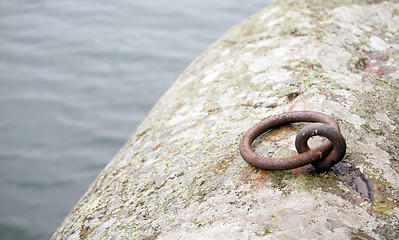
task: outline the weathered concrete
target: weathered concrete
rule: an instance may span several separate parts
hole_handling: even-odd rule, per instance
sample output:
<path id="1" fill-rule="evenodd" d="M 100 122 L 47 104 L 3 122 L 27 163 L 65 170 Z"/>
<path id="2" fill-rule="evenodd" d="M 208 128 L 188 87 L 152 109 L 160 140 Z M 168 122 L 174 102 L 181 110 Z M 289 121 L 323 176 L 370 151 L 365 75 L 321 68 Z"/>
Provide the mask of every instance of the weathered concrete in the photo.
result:
<path id="1" fill-rule="evenodd" d="M 281 0 L 251 17 L 241 25 L 235 27 L 203 53 L 192 63 L 156 105 L 126 144 L 105 169 L 70 213 L 54 235 L 53 239 L 276 239 L 399 239 L 399 128 L 399 110 L 399 2 L 375 3 L 357 0 L 313 1 Z M 263 171 L 250 166 L 240 157 L 237 149 L 240 137 L 251 125 L 266 117 L 291 110 L 314 110 L 332 115 L 339 123 L 348 146 L 346 159 L 327 173 L 316 175 L 302 174 L 291 171 Z M 288 126 L 272 132 L 256 144 L 256 151 L 271 156 L 284 156 L 295 153 L 293 141 L 298 127 Z"/>

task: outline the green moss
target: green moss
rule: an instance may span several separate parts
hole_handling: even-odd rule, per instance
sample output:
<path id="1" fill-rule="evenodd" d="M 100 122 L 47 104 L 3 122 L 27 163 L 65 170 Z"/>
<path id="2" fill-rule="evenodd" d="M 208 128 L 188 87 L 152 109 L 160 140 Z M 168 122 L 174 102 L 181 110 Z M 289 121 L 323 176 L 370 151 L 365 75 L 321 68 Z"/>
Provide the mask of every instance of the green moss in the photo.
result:
<path id="1" fill-rule="evenodd" d="M 345 194 L 345 191 L 340 191 L 342 190 L 335 188 L 339 183 L 338 179 L 335 178 L 326 174 L 312 175 L 307 174 L 303 174 L 293 175 L 291 171 L 273 171 L 269 176 L 275 187 L 281 190 L 286 193 L 288 193 L 293 190 L 301 192 L 304 191 L 313 191 L 316 189 L 327 192 L 335 193 L 339 192 L 339 194 Z"/>
<path id="2" fill-rule="evenodd" d="M 397 136 L 399 136 L 399 128 L 395 127 L 398 123 L 395 119 L 399 119 L 399 112 L 390 110 L 391 109 L 399 109 L 399 104 L 396 98 L 397 94 L 397 88 L 382 87 L 380 88 L 376 87 L 374 91 L 370 93 L 362 94 L 357 95 L 357 101 L 353 107 L 358 115 L 367 120 L 368 124 L 364 127 L 369 133 L 378 136 L 385 136 L 386 142 L 380 147 L 384 150 L 391 154 L 392 158 L 399 159 L 399 146 L 396 144 Z M 375 113 L 386 113 L 393 122 L 382 122 L 377 119 Z M 368 81 L 373 81 L 376 86 L 386 84 L 385 81 L 381 82 L 376 78 L 369 78 Z M 371 127 L 370 124 L 378 127 Z"/>

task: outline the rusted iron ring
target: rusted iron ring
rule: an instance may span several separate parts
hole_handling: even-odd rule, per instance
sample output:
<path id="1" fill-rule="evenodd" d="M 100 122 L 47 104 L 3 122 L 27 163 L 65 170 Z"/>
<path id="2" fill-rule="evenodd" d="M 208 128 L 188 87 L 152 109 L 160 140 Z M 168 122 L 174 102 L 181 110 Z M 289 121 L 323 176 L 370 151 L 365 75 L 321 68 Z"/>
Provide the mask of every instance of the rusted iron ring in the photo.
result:
<path id="1" fill-rule="evenodd" d="M 295 112 L 290 112 L 277 115 L 267 118 L 256 124 L 247 131 L 242 138 L 239 147 L 240 153 L 246 162 L 256 167 L 269 170 L 282 170 L 291 169 L 311 164 L 320 172 L 327 170 L 340 161 L 344 157 L 346 149 L 346 143 L 340 132 L 339 126 L 333 118 L 325 114 L 311 111 L 299 111 Z M 261 134 L 273 128 L 289 124 L 295 122 L 313 122 L 298 132 L 296 139 L 296 147 L 299 154 L 293 156 L 280 158 L 270 158 L 261 156 L 254 153 L 251 148 L 253 141 Z M 316 135 L 320 135 L 327 138 L 322 144 L 313 149 L 309 149 L 307 142 L 309 138 Z"/>

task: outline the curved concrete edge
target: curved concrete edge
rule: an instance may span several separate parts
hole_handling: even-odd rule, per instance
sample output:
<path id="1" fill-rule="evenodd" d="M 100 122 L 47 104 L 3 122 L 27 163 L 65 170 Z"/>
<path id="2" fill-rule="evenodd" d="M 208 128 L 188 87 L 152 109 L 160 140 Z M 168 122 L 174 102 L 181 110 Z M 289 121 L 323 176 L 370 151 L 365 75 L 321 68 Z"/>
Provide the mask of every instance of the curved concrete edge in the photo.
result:
<path id="1" fill-rule="evenodd" d="M 156 105 L 126 144 L 98 177 L 57 230 L 52 239 L 255 239 L 259 238 L 274 239 L 398 239 L 399 197 L 399 131 L 398 127 L 399 115 L 397 97 L 399 93 L 399 2 L 370 3 L 361 1 L 279 1 L 254 15 L 242 24 L 234 27 L 199 56 L 185 71 Z M 297 171 L 265 171 L 249 166 L 238 153 L 238 142 L 243 133 L 252 125 L 265 117 L 292 110 L 312 110 L 331 114 L 339 123 L 348 146 L 346 159 L 328 172 L 316 175 L 302 174 Z M 256 144 L 255 151 L 261 154 L 284 156 L 294 153 L 295 126 L 287 126 L 272 132 Z"/>

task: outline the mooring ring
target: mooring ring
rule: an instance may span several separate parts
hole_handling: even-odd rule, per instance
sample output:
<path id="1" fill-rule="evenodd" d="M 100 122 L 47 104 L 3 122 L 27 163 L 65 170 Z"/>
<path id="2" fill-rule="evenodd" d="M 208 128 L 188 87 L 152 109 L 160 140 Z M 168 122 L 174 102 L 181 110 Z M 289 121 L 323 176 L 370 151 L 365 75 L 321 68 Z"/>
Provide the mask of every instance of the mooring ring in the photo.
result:
<path id="1" fill-rule="evenodd" d="M 317 171 L 325 171 L 343 159 L 346 149 L 345 141 L 340 133 L 339 127 L 336 121 L 331 117 L 322 113 L 311 111 L 295 111 L 281 114 L 269 117 L 256 124 L 247 131 L 243 136 L 239 145 L 239 150 L 241 155 L 245 161 L 254 166 L 262 169 L 271 170 L 284 170 L 296 168 L 310 164 L 314 166 Z M 288 157 L 278 158 L 269 158 L 255 154 L 251 148 L 253 141 L 261 134 L 271 129 L 296 122 L 312 122 L 321 124 L 311 124 L 305 127 L 303 131 L 298 133 L 297 138 L 299 149 L 297 148 L 299 154 Z M 307 141 L 311 136 L 322 135 L 317 133 L 322 133 L 327 139 L 320 145 L 313 149 L 308 148 Z"/>
<path id="2" fill-rule="evenodd" d="M 308 139 L 314 136 L 321 136 L 325 137 L 333 144 L 334 148 L 323 160 L 310 163 L 319 171 L 323 171 L 327 170 L 332 166 L 342 160 L 345 155 L 346 151 L 346 143 L 343 137 L 339 131 L 327 124 L 321 123 L 313 123 L 306 126 L 300 130 L 296 136 L 295 145 L 298 153 L 303 153 L 309 151 L 310 149 L 307 143 Z"/>

